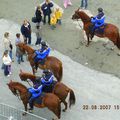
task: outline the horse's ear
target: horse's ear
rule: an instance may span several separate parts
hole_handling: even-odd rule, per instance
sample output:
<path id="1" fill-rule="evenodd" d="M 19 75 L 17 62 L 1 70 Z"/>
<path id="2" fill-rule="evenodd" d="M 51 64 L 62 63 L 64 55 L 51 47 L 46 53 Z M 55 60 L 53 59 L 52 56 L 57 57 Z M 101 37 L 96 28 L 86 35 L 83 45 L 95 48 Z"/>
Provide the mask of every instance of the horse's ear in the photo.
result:
<path id="1" fill-rule="evenodd" d="M 22 70 L 20 68 L 20 73 L 22 73 Z"/>
<path id="2" fill-rule="evenodd" d="M 77 10 L 78 12 L 80 10 L 80 6 Z"/>

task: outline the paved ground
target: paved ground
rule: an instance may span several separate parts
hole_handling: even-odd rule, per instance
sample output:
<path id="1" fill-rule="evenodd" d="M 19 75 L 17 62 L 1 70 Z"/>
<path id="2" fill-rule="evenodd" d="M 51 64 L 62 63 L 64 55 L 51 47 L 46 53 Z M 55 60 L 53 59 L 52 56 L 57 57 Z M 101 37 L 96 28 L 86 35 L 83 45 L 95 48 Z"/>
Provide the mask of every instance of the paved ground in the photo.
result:
<path id="1" fill-rule="evenodd" d="M 76 27 L 71 19 L 71 16 L 74 12 L 79 6 L 80 4 L 80 0 L 76 0 L 72 1 L 73 5 L 64 10 L 63 21 L 63 25 L 61 26 L 57 26 L 56 30 L 52 31 L 47 24 L 43 28 L 43 39 L 47 41 L 51 46 L 52 48 L 56 49 L 64 54 L 69 56 L 74 60 L 84 65 L 87 61 L 88 62 L 87 66 L 93 69 L 99 70 L 104 72 L 113 74 L 119 77 L 120 75 L 118 71 L 120 71 L 120 67 L 119 56 L 117 56 L 115 52 L 103 47 L 103 42 L 98 42 L 94 43 L 94 42 L 87 48 L 86 49 L 85 45 L 81 44 L 79 49 L 76 49 L 79 43 L 80 42 L 84 40 L 82 32 L 80 30 L 76 29 Z M 25 18 L 31 19 L 34 14 L 35 6 L 40 3 L 44 1 L 42 0 L 29 0 L 23 1 L 25 0 L 18 1 L 14 0 L 8 1 L 10 0 L 1 0 L 0 9 L 0 18 L 3 18 L 12 20 L 20 24 L 22 24 L 22 20 Z M 90 0 L 89 3 L 88 8 L 92 13 L 94 16 L 97 12 L 97 8 L 102 6 L 105 11 L 106 17 L 106 21 L 114 24 L 119 27 L 120 27 L 120 16 L 119 18 L 120 5 L 119 0 L 116 0 L 116 2 L 113 2 L 113 0 L 106 0 L 102 1 L 102 2 L 98 0 L 94 1 L 95 0 Z M 63 5 L 62 0 L 55 0 L 56 3 L 63 8 Z M 34 31 L 34 27 L 35 25 L 31 23 L 33 31 Z M 98 39 L 102 40 L 99 38 L 98 38 Z"/>
<path id="2" fill-rule="evenodd" d="M 68 8 L 64 10 L 63 22 L 62 26 L 58 26 L 56 30 L 52 31 L 48 25 L 43 26 L 43 39 L 47 41 L 53 49 L 57 50 L 60 52 L 54 51 L 51 53 L 61 59 L 64 64 L 64 77 L 63 82 L 69 86 L 74 90 L 76 95 L 77 101 L 76 105 L 70 110 L 66 113 L 62 113 L 62 118 L 60 119 L 67 120 L 72 120 L 76 118 L 76 120 L 83 119 L 90 120 L 107 120 L 105 119 L 114 120 L 112 119 L 119 120 L 119 112 L 113 108 L 113 105 L 120 104 L 120 97 L 118 96 L 119 90 L 119 79 L 111 75 L 106 75 L 87 68 L 77 63 L 72 61 L 70 58 L 84 65 L 87 63 L 89 63 L 85 66 L 95 69 L 99 70 L 104 72 L 113 74 L 119 77 L 120 75 L 119 70 L 120 72 L 120 63 L 119 61 L 120 57 L 116 55 L 116 53 L 107 48 L 103 47 L 103 42 L 93 42 L 90 47 L 85 47 L 85 44 L 80 44 L 80 48 L 76 49 L 83 39 L 83 35 L 81 30 L 77 29 L 76 26 L 71 19 L 71 15 L 75 12 L 73 12 L 79 5 L 80 0 L 76 0 L 72 1 L 74 6 Z M 2 36 L 5 31 L 10 31 L 13 42 L 14 44 L 15 37 L 15 33 L 19 31 L 20 27 L 24 18 L 31 18 L 34 14 L 34 8 L 38 1 L 30 0 L 23 1 L 25 0 L 18 1 L 14 0 L 8 1 L 10 0 L 1 0 L 0 9 L 0 18 L 5 18 L 0 20 L 0 39 L 1 37 L 0 51 L 3 51 L 2 46 Z M 19 108 L 23 108 L 22 103 L 20 103 L 18 107 L 18 101 L 16 97 L 12 95 L 10 91 L 7 88 L 6 83 L 9 82 L 9 79 L 14 79 L 19 81 L 18 73 L 20 68 L 28 71 L 28 62 L 22 63 L 24 64 L 18 66 L 16 62 L 13 63 L 14 70 L 13 71 L 13 75 L 9 78 L 4 77 L 2 71 L 0 72 L 1 80 L 0 84 L 1 88 L 0 95 L 3 97 L 0 97 L 0 102 L 4 102 Z M 110 1 L 104 0 L 101 4 L 101 1 L 97 1 L 91 0 L 89 4 L 89 8 L 92 13 L 96 15 L 96 7 L 102 6 L 105 10 L 107 20 L 105 21 L 115 24 L 120 28 L 120 16 L 119 18 L 120 5 L 118 0 L 116 0 L 116 3 L 113 3 L 113 0 L 108 0 Z M 91 110 L 86 111 L 82 110 L 82 106 L 85 104 L 91 105 L 94 104 L 100 105 L 101 104 L 107 104 L 112 105 L 111 110 L 106 111 L 98 110 L 93 111 Z M 35 114 L 39 114 L 49 119 L 53 116 L 48 110 L 44 109 L 38 112 L 38 108 L 35 112 Z M 62 1 L 56 0 L 56 3 L 63 7 Z M 33 34 L 33 39 L 32 43 L 35 44 L 35 38 Z M 3 19 L 14 21 L 15 22 L 9 22 Z M 34 24 L 32 24 L 33 32 L 34 30 Z M 62 55 L 62 54 L 71 57 L 69 58 Z M 31 69 L 29 66 L 29 71 L 31 71 Z M 47 114 L 44 113 L 47 112 Z"/>

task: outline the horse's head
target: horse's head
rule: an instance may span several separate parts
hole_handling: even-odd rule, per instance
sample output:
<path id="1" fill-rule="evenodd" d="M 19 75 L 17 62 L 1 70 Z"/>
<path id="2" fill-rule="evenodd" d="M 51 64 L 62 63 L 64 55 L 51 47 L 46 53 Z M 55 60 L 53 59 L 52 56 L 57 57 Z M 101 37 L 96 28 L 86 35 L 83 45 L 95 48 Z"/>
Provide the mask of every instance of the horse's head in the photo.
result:
<path id="1" fill-rule="evenodd" d="M 79 12 L 79 7 L 72 16 L 72 18 L 73 20 L 78 19 L 80 19 Z"/>
<path id="2" fill-rule="evenodd" d="M 8 83 L 7 84 L 12 93 L 16 96 L 18 94 L 16 89 L 14 85 L 13 84 L 12 80 Z"/>
<path id="3" fill-rule="evenodd" d="M 19 43 L 16 45 L 23 54 L 27 53 L 26 52 L 24 46 L 25 48 L 25 43 L 21 43 L 23 42 Z"/>
<path id="4" fill-rule="evenodd" d="M 77 9 L 73 15 L 72 14 L 72 19 L 75 20 L 76 19 L 80 19 L 84 22 L 89 22 L 91 19 L 85 12 L 79 9 L 78 10 Z"/>
<path id="5" fill-rule="evenodd" d="M 22 81 L 27 81 L 28 78 L 27 77 L 25 73 L 21 70 L 20 71 L 19 76 Z"/>
<path id="6" fill-rule="evenodd" d="M 18 93 L 23 93 L 24 95 L 26 91 L 27 92 L 28 91 L 26 86 L 18 82 L 13 82 L 12 80 L 8 83 L 7 84 L 8 86 L 11 91 L 14 95 L 18 96 Z"/>
<path id="7" fill-rule="evenodd" d="M 27 79 L 34 80 L 36 79 L 36 76 L 32 74 L 24 72 L 21 70 L 20 71 L 19 76 L 22 81 L 27 81 Z"/>

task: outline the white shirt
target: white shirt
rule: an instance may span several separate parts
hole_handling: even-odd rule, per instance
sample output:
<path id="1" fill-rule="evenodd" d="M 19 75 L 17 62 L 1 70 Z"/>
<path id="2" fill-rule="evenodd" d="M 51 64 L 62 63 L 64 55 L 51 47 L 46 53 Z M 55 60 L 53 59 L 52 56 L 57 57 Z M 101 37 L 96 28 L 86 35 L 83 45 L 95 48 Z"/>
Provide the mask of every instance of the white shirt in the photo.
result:
<path id="1" fill-rule="evenodd" d="M 3 58 L 3 63 L 6 65 L 11 65 L 12 60 L 11 59 L 9 55 L 5 56 Z"/>

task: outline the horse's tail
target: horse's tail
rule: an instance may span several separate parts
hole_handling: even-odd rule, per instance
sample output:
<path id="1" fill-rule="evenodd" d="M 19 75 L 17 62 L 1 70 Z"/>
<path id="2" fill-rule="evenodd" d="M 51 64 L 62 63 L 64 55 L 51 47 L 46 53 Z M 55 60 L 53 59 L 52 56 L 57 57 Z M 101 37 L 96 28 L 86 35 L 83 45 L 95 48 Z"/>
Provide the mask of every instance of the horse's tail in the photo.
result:
<path id="1" fill-rule="evenodd" d="M 76 100 L 75 97 L 74 91 L 70 89 L 70 93 L 69 102 L 69 107 L 70 109 L 71 105 L 74 105 Z"/>
<path id="2" fill-rule="evenodd" d="M 62 63 L 60 63 L 58 72 L 57 79 L 59 83 L 62 79 L 63 74 L 63 70 Z"/>
<path id="3" fill-rule="evenodd" d="M 120 48 L 120 35 L 118 31 L 117 36 L 117 41 L 116 45 L 118 48 L 119 50 Z"/>

